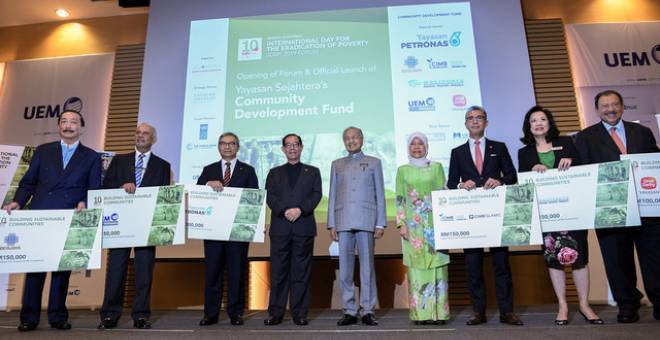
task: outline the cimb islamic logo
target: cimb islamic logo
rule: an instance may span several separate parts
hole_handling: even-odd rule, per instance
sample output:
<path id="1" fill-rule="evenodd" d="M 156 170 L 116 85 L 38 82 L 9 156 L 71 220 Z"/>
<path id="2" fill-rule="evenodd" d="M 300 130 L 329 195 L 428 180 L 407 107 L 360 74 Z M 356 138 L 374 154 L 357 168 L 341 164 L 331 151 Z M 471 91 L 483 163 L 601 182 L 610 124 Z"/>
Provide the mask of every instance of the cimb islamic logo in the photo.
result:
<path id="1" fill-rule="evenodd" d="M 81 98 L 73 96 L 65 100 L 63 104 L 49 104 L 26 106 L 24 109 L 24 113 L 23 115 L 25 120 L 37 119 L 58 118 L 62 112 L 69 110 L 78 112 L 82 112 L 83 106 L 83 102 Z"/>

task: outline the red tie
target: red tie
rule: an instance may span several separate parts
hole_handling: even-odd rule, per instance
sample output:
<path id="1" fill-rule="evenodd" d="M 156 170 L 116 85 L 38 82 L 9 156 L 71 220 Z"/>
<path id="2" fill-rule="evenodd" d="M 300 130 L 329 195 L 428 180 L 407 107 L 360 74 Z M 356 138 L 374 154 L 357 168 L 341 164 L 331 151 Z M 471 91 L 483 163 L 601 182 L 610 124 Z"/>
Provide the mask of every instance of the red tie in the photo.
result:
<path id="1" fill-rule="evenodd" d="M 616 131 L 616 127 L 611 127 L 610 129 L 610 133 L 611 137 L 621 153 L 622 154 L 627 154 L 625 145 Z"/>
<path id="2" fill-rule="evenodd" d="M 226 162 L 226 166 L 223 179 L 223 185 L 226 186 L 227 186 L 230 180 L 231 174 L 231 164 L 230 162 Z"/>
<path id="3" fill-rule="evenodd" d="M 476 139 L 475 144 L 475 164 L 478 171 L 481 176 L 483 169 L 483 157 L 482 153 L 480 149 L 480 141 Z"/>

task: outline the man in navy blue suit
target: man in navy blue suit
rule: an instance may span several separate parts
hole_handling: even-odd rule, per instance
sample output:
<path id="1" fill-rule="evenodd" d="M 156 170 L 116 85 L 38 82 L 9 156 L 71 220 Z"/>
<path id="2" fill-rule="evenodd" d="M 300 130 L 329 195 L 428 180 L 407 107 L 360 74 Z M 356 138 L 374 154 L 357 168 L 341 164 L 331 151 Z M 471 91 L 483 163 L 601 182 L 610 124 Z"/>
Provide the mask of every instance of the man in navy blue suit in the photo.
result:
<path id="1" fill-rule="evenodd" d="M 223 273 L 226 266 L 228 273 L 228 292 L 227 311 L 231 325 L 242 325 L 245 306 L 245 284 L 247 269 L 247 259 L 249 243 L 245 242 L 231 241 L 204 240 L 204 251 L 206 268 L 205 275 L 204 315 L 199 324 L 205 326 L 217 324 L 219 317 L 223 287 Z M 222 191 L 224 187 L 258 188 L 258 179 L 253 167 L 238 160 L 236 156 L 240 146 L 238 136 L 230 132 L 225 132 L 219 138 L 218 147 L 221 157 L 220 161 L 207 165 L 198 179 L 197 184 L 210 186 L 216 191 Z"/>
<path id="2" fill-rule="evenodd" d="M 97 152 L 81 144 L 79 140 L 85 121 L 79 112 L 66 110 L 58 118 L 60 141 L 43 144 L 36 148 L 28 170 L 19 183 L 19 187 L 12 202 L 2 208 L 9 211 L 24 208 L 29 201 L 31 210 L 62 209 L 84 209 L 88 190 L 100 189 L 101 183 L 101 160 Z M 30 331 L 36 329 L 40 319 L 42 293 L 47 273 L 27 273 L 25 280 L 18 331 Z M 68 311 L 65 305 L 71 271 L 52 272 L 48 306 L 48 320 L 51 327 L 62 330 L 69 330 L 72 326 L 68 321 Z"/>
<path id="3" fill-rule="evenodd" d="M 453 149 L 451 153 L 449 174 L 447 185 L 449 189 L 463 189 L 470 190 L 480 187 L 491 189 L 504 184 L 515 184 L 517 180 L 517 175 L 509 153 L 505 144 L 485 138 L 484 134 L 488 123 L 486 110 L 478 106 L 473 106 L 467 109 L 465 117 L 465 125 L 470 134 L 468 142 Z M 511 273 L 508 261 L 508 249 L 504 247 L 495 247 L 490 250 L 495 277 L 497 302 L 500 312 L 500 322 L 512 325 L 523 325 L 522 321 L 513 311 L 513 298 Z M 481 247 L 472 249 L 464 249 L 468 281 L 468 285 L 474 313 L 473 317 L 466 322 L 467 325 L 476 325 L 488 322 L 485 315 L 486 309 L 486 295 L 483 274 L 483 263 L 484 251 Z"/>

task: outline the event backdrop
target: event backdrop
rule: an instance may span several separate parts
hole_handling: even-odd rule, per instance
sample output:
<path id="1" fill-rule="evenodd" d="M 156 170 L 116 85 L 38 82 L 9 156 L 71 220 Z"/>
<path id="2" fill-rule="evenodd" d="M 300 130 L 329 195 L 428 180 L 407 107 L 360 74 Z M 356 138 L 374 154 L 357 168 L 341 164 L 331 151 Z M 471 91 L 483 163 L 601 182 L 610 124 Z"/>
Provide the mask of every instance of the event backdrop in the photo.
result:
<path id="1" fill-rule="evenodd" d="M 102 150 L 103 146 L 114 58 L 114 53 L 82 56 L 17 61 L 0 64 L 0 144 L 23 146 L 34 146 L 47 142 L 58 140 L 57 116 L 66 108 L 80 110 L 85 117 L 86 125 L 82 139 L 84 144 L 96 150 Z M 68 306 L 82 308 L 99 306 L 103 295 L 97 287 L 102 287 L 105 279 L 105 270 L 88 271 L 73 271 L 69 287 Z M 24 277 L 23 273 L 22 274 L 0 275 L 0 310 L 20 308 Z M 12 183 L 13 173 L 8 173 L 0 181 L 4 186 Z M 48 294 L 46 289 L 41 303 L 46 307 Z M 4 244 L 4 235 L 0 234 L 0 244 Z"/>
<path id="2" fill-rule="evenodd" d="M 599 122 L 593 99 L 598 92 L 608 89 L 614 89 L 621 93 L 624 99 L 625 108 L 624 119 L 638 122 L 652 129 L 656 138 L 660 137 L 655 115 L 660 112 L 660 50 L 660 40 L 658 40 L 660 29 L 660 22 L 633 22 L 627 23 L 582 24 L 566 25 L 567 41 L 574 79 L 577 90 L 579 111 L 586 126 Z"/>
<path id="3" fill-rule="evenodd" d="M 46 142 L 58 140 L 57 118 L 64 109 L 80 110 L 85 119 L 86 125 L 81 139 L 82 143 L 98 151 L 103 148 L 106 120 L 112 76 L 114 54 L 98 54 L 81 56 L 41 59 L 13 61 L 6 63 L 6 67 L 0 95 L 0 144 L 15 145 L 36 145 Z"/>

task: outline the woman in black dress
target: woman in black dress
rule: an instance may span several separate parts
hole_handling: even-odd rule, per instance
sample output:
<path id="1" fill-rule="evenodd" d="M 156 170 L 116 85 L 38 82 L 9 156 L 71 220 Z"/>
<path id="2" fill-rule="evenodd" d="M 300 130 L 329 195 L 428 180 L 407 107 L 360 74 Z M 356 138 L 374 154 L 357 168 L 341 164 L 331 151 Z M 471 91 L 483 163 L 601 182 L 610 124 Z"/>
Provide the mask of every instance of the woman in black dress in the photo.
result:
<path id="1" fill-rule="evenodd" d="M 559 309 L 554 324 L 561 326 L 568 324 L 568 308 L 565 291 L 565 276 L 564 267 L 572 266 L 573 280 L 575 284 L 579 300 L 579 311 L 586 321 L 596 325 L 604 323 L 593 311 L 588 303 L 589 283 L 587 230 L 553 232 L 543 233 L 543 254 L 549 270 L 549 274 L 559 303 Z M 566 170 L 572 165 L 579 165 L 579 159 L 577 151 L 571 138 L 564 136 L 559 136 L 559 132 L 551 112 L 539 106 L 534 106 L 525 115 L 523 126 L 524 137 L 520 139 L 526 146 L 518 150 L 519 172 L 533 171 L 542 172 L 552 168 L 557 168 L 561 171 Z"/>

